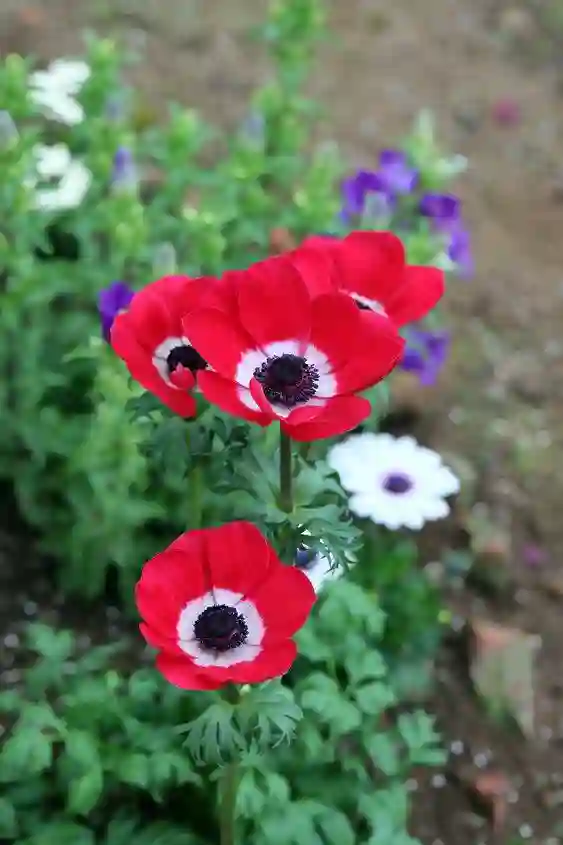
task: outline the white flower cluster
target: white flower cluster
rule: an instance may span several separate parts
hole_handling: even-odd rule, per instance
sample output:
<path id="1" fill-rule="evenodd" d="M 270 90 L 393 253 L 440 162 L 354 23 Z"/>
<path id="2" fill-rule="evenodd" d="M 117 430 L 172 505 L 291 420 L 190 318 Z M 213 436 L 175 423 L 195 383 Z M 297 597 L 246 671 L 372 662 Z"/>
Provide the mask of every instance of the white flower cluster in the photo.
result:
<path id="1" fill-rule="evenodd" d="M 91 173 L 78 159 L 73 158 L 68 147 L 64 144 L 57 144 L 52 146 L 38 145 L 34 147 L 36 166 L 36 174 L 28 179 L 27 186 L 34 190 L 35 207 L 40 210 L 47 211 L 65 210 L 77 207 L 83 200 L 90 186 L 92 178 Z M 55 182 L 56 186 L 38 187 L 39 182 Z"/>
<path id="2" fill-rule="evenodd" d="M 37 209 L 48 212 L 71 209 L 80 205 L 89 189 L 92 179 L 91 173 L 81 161 L 72 156 L 67 145 L 61 143 L 50 146 L 39 144 L 34 147 L 35 171 L 25 183 L 34 193 L 34 204 Z M 90 68 L 86 62 L 62 58 L 54 61 L 44 70 L 32 72 L 29 78 L 29 95 L 31 100 L 45 117 L 70 126 L 80 124 L 84 118 L 84 110 L 76 98 L 91 73 Z"/>
<path id="3" fill-rule="evenodd" d="M 30 88 L 29 93 L 31 101 L 37 106 L 44 116 L 70 126 L 81 123 L 84 118 L 84 110 L 76 98 L 81 89 L 90 76 L 90 68 L 86 62 L 67 59 L 58 59 L 50 64 L 46 70 L 33 72 L 30 76 L 29 81 Z"/>

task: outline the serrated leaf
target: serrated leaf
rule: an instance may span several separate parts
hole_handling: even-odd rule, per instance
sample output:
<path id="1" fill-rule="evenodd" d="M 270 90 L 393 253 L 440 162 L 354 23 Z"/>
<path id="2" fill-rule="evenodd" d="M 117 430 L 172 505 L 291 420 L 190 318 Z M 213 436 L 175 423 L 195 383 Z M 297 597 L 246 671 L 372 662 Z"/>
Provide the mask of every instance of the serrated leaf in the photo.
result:
<path id="1" fill-rule="evenodd" d="M 235 717 L 235 707 L 224 701 L 215 704 L 211 704 L 199 717 L 183 726 L 182 731 L 188 733 L 184 746 L 197 764 L 208 763 L 220 763 L 244 747 L 244 739 L 239 731 Z"/>
<path id="2" fill-rule="evenodd" d="M 376 767 L 389 777 L 395 777 L 401 772 L 401 763 L 397 740 L 389 733 L 377 733 L 368 735 L 365 741 L 366 752 L 368 753 Z"/>
<path id="3" fill-rule="evenodd" d="M 150 781 L 150 758 L 147 754 L 134 753 L 132 754 L 124 754 L 117 769 L 116 774 L 121 781 L 130 785 L 139 787 L 143 789 L 148 789 Z"/>
<path id="4" fill-rule="evenodd" d="M 95 838 L 93 832 L 84 826 L 65 821 L 61 821 L 49 825 L 27 839 L 19 843 L 19 845 L 95 845 Z"/>
<path id="5" fill-rule="evenodd" d="M 308 678 L 304 684 L 299 700 L 304 711 L 308 710 L 314 712 L 320 721 L 330 727 L 335 736 L 341 736 L 351 732 L 359 727 L 361 722 L 360 711 L 345 696 L 339 689 L 335 681 L 326 675 L 315 673 Z"/>
<path id="6" fill-rule="evenodd" d="M 242 732 L 246 736 L 252 734 L 264 748 L 273 747 L 292 738 L 295 732 L 296 726 L 302 717 L 302 711 L 296 701 L 292 691 L 278 682 L 272 682 L 251 689 L 247 694 L 243 696 L 238 707 L 236 716 Z"/>
<path id="7" fill-rule="evenodd" d="M 374 650 L 368 651 L 364 650 L 359 652 L 353 652 L 349 657 L 346 663 L 346 667 L 350 680 L 355 685 L 367 680 L 378 679 L 384 678 L 387 673 L 387 667 L 382 655 L 378 651 Z"/>

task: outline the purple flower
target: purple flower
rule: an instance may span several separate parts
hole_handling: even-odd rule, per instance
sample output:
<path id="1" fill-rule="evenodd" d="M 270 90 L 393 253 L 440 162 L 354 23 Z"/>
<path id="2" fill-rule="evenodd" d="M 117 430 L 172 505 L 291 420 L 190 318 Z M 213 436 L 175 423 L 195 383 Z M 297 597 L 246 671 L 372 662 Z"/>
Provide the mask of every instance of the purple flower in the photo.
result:
<path id="1" fill-rule="evenodd" d="M 119 281 L 115 281 L 108 287 L 102 290 L 98 296 L 98 309 L 100 314 L 102 333 L 105 340 L 110 343 L 110 334 L 113 323 L 117 315 L 127 309 L 134 295 L 134 291 L 126 284 Z"/>
<path id="2" fill-rule="evenodd" d="M 461 218 L 461 204 L 458 198 L 449 194 L 425 193 L 421 199 L 419 208 L 421 215 L 429 218 L 435 223 L 451 224 L 460 222 Z"/>
<path id="3" fill-rule="evenodd" d="M 458 274 L 463 279 L 470 279 L 474 274 L 474 264 L 469 233 L 463 224 L 461 213 L 461 204 L 458 198 L 453 195 L 445 194 L 427 193 L 422 197 L 419 208 L 421 214 L 430 219 L 435 231 L 446 236 L 446 248 L 448 256 L 457 266 Z"/>
<path id="4" fill-rule="evenodd" d="M 406 345 L 403 358 L 399 365 L 403 370 L 416 374 L 422 385 L 429 386 L 434 383 L 446 360 L 449 349 L 450 340 L 448 332 L 442 330 L 434 331 L 410 328 L 406 337 Z"/>
<path id="5" fill-rule="evenodd" d="M 372 171 L 362 170 L 358 170 L 355 175 L 344 180 L 342 184 L 342 190 L 343 202 L 342 215 L 343 219 L 347 221 L 352 217 L 360 216 L 364 213 L 368 196 L 371 194 L 380 194 L 385 197 L 383 185 L 378 174 Z"/>
<path id="6" fill-rule="evenodd" d="M 379 167 L 377 174 L 385 192 L 392 196 L 408 194 L 413 191 L 417 183 L 419 175 L 417 170 L 409 165 L 407 157 L 403 151 L 388 149 L 381 152 L 379 158 Z"/>
<path id="7" fill-rule="evenodd" d="M 449 230 L 450 240 L 448 246 L 448 256 L 457 266 L 458 275 L 465 280 L 472 278 L 474 274 L 474 263 L 469 232 L 460 225 Z"/>
<path id="8" fill-rule="evenodd" d="M 112 177 L 112 185 L 114 189 L 134 191 L 138 184 L 138 177 L 136 165 L 131 151 L 126 147 L 120 147 L 117 151 L 114 157 Z"/>

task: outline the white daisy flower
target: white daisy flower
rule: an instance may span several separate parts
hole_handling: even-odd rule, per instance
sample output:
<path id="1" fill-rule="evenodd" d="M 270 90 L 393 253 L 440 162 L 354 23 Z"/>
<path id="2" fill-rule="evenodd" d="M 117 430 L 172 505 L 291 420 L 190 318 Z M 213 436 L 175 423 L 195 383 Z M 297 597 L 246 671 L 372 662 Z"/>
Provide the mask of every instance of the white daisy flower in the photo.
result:
<path id="1" fill-rule="evenodd" d="M 84 112 L 82 107 L 75 98 L 89 77 L 91 72 L 90 68 L 85 62 L 66 59 L 60 59 L 51 63 L 46 70 L 33 72 L 29 78 L 30 89 L 29 94 L 31 100 L 41 111 L 48 118 L 61 122 L 67 125 L 76 125 L 84 120 Z"/>
<path id="2" fill-rule="evenodd" d="M 52 146 L 36 145 L 34 151 L 36 162 L 36 174 L 26 182 L 28 187 L 34 190 L 34 204 L 37 209 L 48 211 L 64 210 L 77 207 L 83 200 L 91 184 L 92 176 L 89 170 L 77 159 L 73 158 L 68 147 L 63 144 L 56 144 Z M 39 182 L 54 182 L 59 183 L 54 186 L 42 188 L 37 186 Z"/>
<path id="3" fill-rule="evenodd" d="M 339 475 L 342 486 L 351 493 L 349 507 L 358 517 L 367 518 L 392 530 L 404 527 L 419 530 L 428 521 L 440 519 L 448 515 L 449 507 L 445 498 L 458 492 L 460 487 L 458 478 L 445 466 L 437 453 L 418 444 L 414 438 L 408 436 L 396 438 L 388 434 L 366 433 L 352 436 L 332 448 L 328 455 L 328 463 Z"/>

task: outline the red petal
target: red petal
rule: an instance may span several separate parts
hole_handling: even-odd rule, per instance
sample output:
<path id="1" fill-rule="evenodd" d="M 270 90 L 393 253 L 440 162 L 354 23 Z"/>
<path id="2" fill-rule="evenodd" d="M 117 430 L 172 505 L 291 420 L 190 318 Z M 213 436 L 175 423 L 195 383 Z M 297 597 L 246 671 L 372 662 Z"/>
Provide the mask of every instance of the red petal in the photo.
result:
<path id="1" fill-rule="evenodd" d="M 130 323 L 126 318 L 128 314 L 123 313 L 115 319 L 111 332 L 111 345 L 115 352 L 125 363 L 132 377 L 146 389 L 155 395 L 174 412 L 182 416 L 191 417 L 195 415 L 197 408 L 195 400 L 188 392 L 167 385 L 154 365 L 152 359 L 152 354 L 140 346 Z"/>
<path id="2" fill-rule="evenodd" d="M 445 275 L 440 269 L 429 267 L 407 266 L 405 270 L 404 280 L 395 293 L 391 295 L 386 306 L 387 314 L 399 327 L 411 322 L 419 320 L 426 316 L 430 310 L 434 308 L 443 295 L 445 288 Z"/>
<path id="3" fill-rule="evenodd" d="M 147 562 L 143 568 L 140 580 L 137 584 L 135 595 L 137 607 L 142 618 L 152 630 L 168 638 L 174 638 L 179 614 L 182 609 L 188 602 L 205 594 L 210 587 L 205 583 L 205 573 L 203 567 L 205 549 L 200 530 L 183 535 L 170 547 Z"/>
<path id="4" fill-rule="evenodd" d="M 148 645 L 159 650 L 166 650 L 167 653 L 181 655 L 185 654 L 178 645 L 176 636 L 167 636 L 160 632 L 152 628 L 144 623 L 140 623 L 139 630 L 146 641 Z"/>
<path id="5" fill-rule="evenodd" d="M 290 253 L 288 257 L 297 269 L 306 285 L 311 297 L 337 290 L 337 276 L 335 271 L 334 250 L 340 242 L 335 239 L 313 238 L 307 239 L 301 247 Z M 321 242 L 316 245 L 316 241 Z"/>
<path id="6" fill-rule="evenodd" d="M 200 354 L 211 366 L 215 370 L 225 377 L 234 380 L 237 368 L 244 353 L 257 347 L 254 341 L 228 313 L 217 308 L 206 308 L 188 314 L 183 321 L 183 332 Z"/>
<path id="7" fill-rule="evenodd" d="M 270 576 L 253 592 L 249 595 L 249 599 L 254 603 L 266 626 L 265 642 L 278 642 L 292 635 L 303 626 L 315 602 L 315 591 L 306 575 L 297 568 L 281 564 L 276 568 L 272 568 Z"/>
<path id="8" fill-rule="evenodd" d="M 248 271 L 238 290 L 239 312 L 242 325 L 253 338 L 258 346 L 263 347 L 273 342 L 287 339 L 308 340 L 310 325 L 310 297 L 305 284 L 298 270 L 286 256 L 275 256 L 252 266 Z"/>
<path id="9" fill-rule="evenodd" d="M 265 395 L 261 383 L 256 378 L 252 378 L 249 385 L 249 390 L 252 398 L 260 408 L 263 413 L 273 419 L 278 418 L 274 408 L 268 401 Z"/>
<path id="10" fill-rule="evenodd" d="M 342 366 L 359 355 L 367 352 L 362 343 L 362 325 L 361 312 L 354 301 L 347 295 L 343 293 L 327 293 L 316 298 L 312 304 L 312 318 L 310 343 L 326 355 L 331 365 L 331 370 L 335 370 Z"/>
<path id="11" fill-rule="evenodd" d="M 173 656 L 163 652 L 156 657 L 156 667 L 171 684 L 182 689 L 195 690 L 210 690 L 217 689 L 225 684 L 228 680 L 218 680 L 210 676 L 203 667 L 200 671 L 188 656 L 180 657 Z"/>
<path id="12" fill-rule="evenodd" d="M 334 374 L 337 381 L 339 394 L 352 393 L 364 390 L 376 384 L 388 375 L 401 359 L 405 344 L 404 339 L 399 336 L 393 322 L 387 318 L 369 311 L 360 311 L 361 325 L 358 329 L 357 336 L 359 348 L 353 356 L 341 367 Z"/>
<path id="13" fill-rule="evenodd" d="M 262 426 L 268 426 L 272 421 L 272 417 L 258 411 L 253 410 L 247 407 L 240 398 L 239 394 L 246 390 L 235 383 L 222 377 L 216 373 L 208 371 L 202 371 L 198 377 L 198 384 L 205 398 L 225 412 Z M 246 391 L 250 400 L 251 396 L 250 391 Z"/>
<path id="14" fill-rule="evenodd" d="M 342 241 L 341 248 L 335 256 L 336 263 L 340 274 L 340 285 L 341 289 L 378 301 L 385 307 L 388 299 L 402 282 L 405 263 L 405 256 L 403 244 L 397 236 L 390 232 L 353 232 Z"/>
<path id="15" fill-rule="evenodd" d="M 270 576 L 273 569 L 282 565 L 277 558 L 274 551 L 258 528 L 249 522 L 237 521 L 206 530 L 207 562 L 210 569 L 213 588 L 230 590 L 247 596 L 252 594 L 255 589 Z"/>
<path id="16" fill-rule="evenodd" d="M 240 684 L 258 683 L 285 675 L 289 670 L 297 655 L 297 647 L 291 639 L 271 646 L 265 646 L 255 659 L 251 662 L 236 664 L 228 670 L 232 682 Z"/>
<path id="17" fill-rule="evenodd" d="M 321 415 L 312 421 L 293 427 L 282 423 L 281 428 L 289 437 L 296 441 L 305 442 L 326 438 L 342 434 L 352 430 L 371 414 L 371 407 L 369 401 L 363 397 L 353 396 L 346 397 L 336 397 L 328 402 L 326 409 Z"/>
<path id="18" fill-rule="evenodd" d="M 188 391 L 194 388 L 196 381 L 194 374 L 180 363 L 172 373 L 171 371 L 169 378 L 176 388 Z"/>

